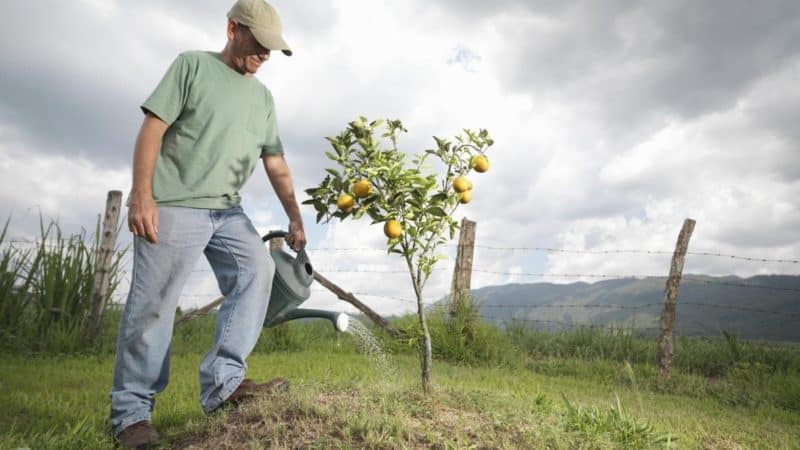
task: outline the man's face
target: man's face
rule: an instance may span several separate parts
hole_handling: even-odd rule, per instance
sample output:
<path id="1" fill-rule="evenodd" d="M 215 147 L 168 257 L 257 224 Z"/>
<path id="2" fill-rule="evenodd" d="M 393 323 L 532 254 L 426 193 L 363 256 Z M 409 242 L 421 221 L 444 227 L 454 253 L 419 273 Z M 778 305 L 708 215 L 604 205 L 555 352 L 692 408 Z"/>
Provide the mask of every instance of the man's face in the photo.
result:
<path id="1" fill-rule="evenodd" d="M 246 26 L 231 22 L 229 25 L 229 33 L 231 55 L 234 68 L 240 73 L 247 76 L 251 76 L 257 72 L 263 62 L 269 59 L 270 54 L 270 50 L 260 45 L 250 31 Z"/>

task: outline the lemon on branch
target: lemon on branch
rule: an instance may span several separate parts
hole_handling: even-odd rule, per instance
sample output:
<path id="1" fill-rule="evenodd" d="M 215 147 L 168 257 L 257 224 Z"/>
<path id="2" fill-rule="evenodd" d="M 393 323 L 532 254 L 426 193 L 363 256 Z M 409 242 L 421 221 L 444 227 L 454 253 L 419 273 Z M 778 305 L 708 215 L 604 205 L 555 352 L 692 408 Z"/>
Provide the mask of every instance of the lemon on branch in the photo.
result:
<path id="1" fill-rule="evenodd" d="M 388 238 L 393 239 L 401 236 L 403 231 L 402 225 L 399 221 L 392 219 L 385 221 L 384 229 L 384 233 Z"/>
<path id="2" fill-rule="evenodd" d="M 465 191 L 460 193 L 459 198 L 460 203 L 465 204 L 469 203 L 471 201 L 472 197 L 472 192 L 470 191 Z"/>
<path id="3" fill-rule="evenodd" d="M 366 179 L 362 179 L 358 181 L 353 185 L 353 192 L 357 198 L 364 198 L 368 196 L 372 193 L 372 186 L 370 182 Z"/>
<path id="4" fill-rule="evenodd" d="M 475 169 L 478 173 L 483 173 L 489 170 L 489 162 L 485 155 L 480 155 L 472 158 L 471 163 L 471 167 Z"/>
<path id="5" fill-rule="evenodd" d="M 355 204 L 354 198 L 348 194 L 342 194 L 337 201 L 337 207 L 341 210 L 345 212 L 350 212 L 353 208 Z"/>
<path id="6" fill-rule="evenodd" d="M 472 188 L 472 183 L 464 176 L 462 175 L 457 177 L 453 181 L 453 187 L 456 192 L 461 193 L 468 191 Z"/>

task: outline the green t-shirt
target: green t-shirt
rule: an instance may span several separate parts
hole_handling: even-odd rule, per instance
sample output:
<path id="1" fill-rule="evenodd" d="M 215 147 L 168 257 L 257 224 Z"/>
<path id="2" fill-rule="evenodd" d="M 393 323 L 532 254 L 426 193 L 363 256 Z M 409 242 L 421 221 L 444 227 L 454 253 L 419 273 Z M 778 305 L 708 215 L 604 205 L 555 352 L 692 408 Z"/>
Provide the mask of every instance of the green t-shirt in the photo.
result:
<path id="1" fill-rule="evenodd" d="M 159 205 L 181 206 L 198 208 L 221 209 L 240 206 L 239 190 L 249 178 L 261 157 L 273 154 L 283 154 L 283 147 L 279 137 L 273 99 L 269 90 L 256 77 L 245 77 L 226 65 L 218 52 L 190 51 L 179 54 L 154 91 L 141 107 L 143 111 L 149 111 L 169 125 L 163 138 L 153 177 L 153 196 Z"/>

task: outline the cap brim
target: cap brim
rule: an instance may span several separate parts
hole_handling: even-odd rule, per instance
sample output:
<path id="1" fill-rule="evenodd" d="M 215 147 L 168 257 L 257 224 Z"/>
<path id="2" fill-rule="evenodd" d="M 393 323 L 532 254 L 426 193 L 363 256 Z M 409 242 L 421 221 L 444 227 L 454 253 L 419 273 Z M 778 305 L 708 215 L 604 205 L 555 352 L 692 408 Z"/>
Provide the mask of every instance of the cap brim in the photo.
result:
<path id="1" fill-rule="evenodd" d="M 285 55 L 290 56 L 292 55 L 292 51 L 281 35 L 276 33 L 255 27 L 251 27 L 250 30 L 257 41 L 264 47 L 272 51 L 278 50 L 282 51 Z"/>

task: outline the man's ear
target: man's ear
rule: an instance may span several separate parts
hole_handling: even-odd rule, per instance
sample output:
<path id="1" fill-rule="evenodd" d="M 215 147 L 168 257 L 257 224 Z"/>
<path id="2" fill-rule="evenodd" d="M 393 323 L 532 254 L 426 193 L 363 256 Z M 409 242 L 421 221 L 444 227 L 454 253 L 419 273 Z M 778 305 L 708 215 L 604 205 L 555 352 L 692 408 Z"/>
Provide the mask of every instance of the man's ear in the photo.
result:
<path id="1" fill-rule="evenodd" d="M 237 25 L 237 23 L 236 22 L 232 20 L 228 20 L 227 27 L 227 37 L 229 41 L 233 40 L 234 38 L 235 33 Z"/>

